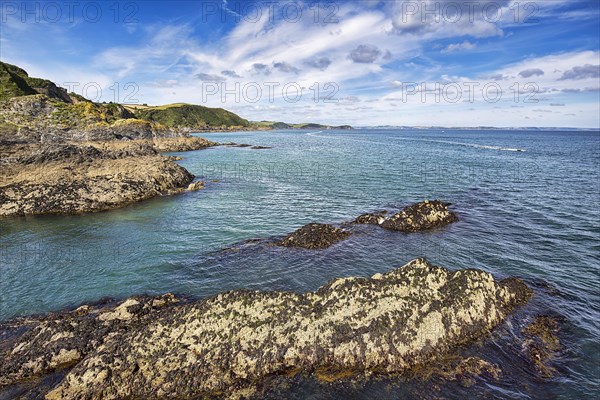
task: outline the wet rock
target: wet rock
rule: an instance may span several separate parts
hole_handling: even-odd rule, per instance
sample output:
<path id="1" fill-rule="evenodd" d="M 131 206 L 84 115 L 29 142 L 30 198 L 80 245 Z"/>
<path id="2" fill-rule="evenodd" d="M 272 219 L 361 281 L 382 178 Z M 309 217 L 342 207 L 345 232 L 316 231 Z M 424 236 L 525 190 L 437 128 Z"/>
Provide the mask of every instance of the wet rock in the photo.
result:
<path id="1" fill-rule="evenodd" d="M 469 357 L 464 359 L 460 359 L 458 362 L 454 362 L 439 369 L 437 368 L 425 369 L 426 373 L 422 377 L 436 376 L 448 381 L 457 381 L 464 387 L 470 387 L 475 384 L 477 378 L 484 378 L 497 381 L 501 378 L 502 372 L 499 366 L 491 363 L 478 357 Z"/>
<path id="2" fill-rule="evenodd" d="M 198 301 L 179 304 L 156 305 L 157 299 L 133 298 L 111 307 L 51 316 L 38 321 L 30 321 L 26 333 L 1 342 L 0 385 L 9 385 L 45 375 L 58 368 L 70 369 L 62 381 L 46 395 L 46 399 L 191 398 L 238 398 L 249 395 L 270 376 L 313 373 L 318 377 L 342 379 L 356 374 L 364 376 L 401 373 L 433 361 L 456 348 L 486 335 L 532 294 L 522 281 L 497 281 L 488 273 L 473 269 L 454 271 L 435 266 L 421 258 L 383 274 L 376 280 L 365 278 L 345 278 L 333 280 L 315 292 L 300 294 L 288 292 L 231 291 Z M 494 374 L 494 368 L 478 361 L 468 362 L 455 369 L 451 376 L 488 372 Z"/>
<path id="3" fill-rule="evenodd" d="M 404 232 L 413 232 L 427 230 L 444 226 L 453 222 L 459 221 L 456 214 L 448 209 L 448 205 L 438 200 L 430 201 L 426 201 L 414 204 L 405 208 L 400 212 L 395 214 L 381 222 L 380 226 L 386 229 Z"/>
<path id="4" fill-rule="evenodd" d="M 219 145 L 230 147 L 236 147 L 243 148 L 250 147 L 253 145 L 247 144 L 240 144 L 233 142 L 225 142 L 227 143 L 222 143 Z"/>
<path id="5" fill-rule="evenodd" d="M 189 184 L 189 185 L 187 189 L 189 191 L 197 191 L 205 188 L 205 182 L 203 181 L 199 181 Z"/>
<path id="6" fill-rule="evenodd" d="M 279 242 L 279 246 L 290 247 L 300 247 L 308 249 L 323 249 L 329 247 L 335 243 L 345 239 L 351 235 L 351 233 L 342 229 L 334 227 L 330 225 L 324 224 L 311 223 L 306 225 L 286 236 L 283 240 Z"/>
<path id="7" fill-rule="evenodd" d="M 559 322 L 557 318 L 546 316 L 537 316 L 535 320 L 522 330 L 523 335 L 527 338 L 524 343 L 524 350 L 528 358 L 542 377 L 549 378 L 555 375 L 556 371 L 551 364 L 552 360 L 561 348 L 560 340 L 558 336 L 559 326 Z"/>
<path id="8" fill-rule="evenodd" d="M 384 210 L 373 213 L 364 214 L 356 218 L 352 223 L 357 224 L 370 224 L 379 225 L 385 221 L 385 217 L 388 211 Z"/>
<path id="9" fill-rule="evenodd" d="M 251 149 L 272 149 L 272 147 L 268 146 L 252 146 Z"/>

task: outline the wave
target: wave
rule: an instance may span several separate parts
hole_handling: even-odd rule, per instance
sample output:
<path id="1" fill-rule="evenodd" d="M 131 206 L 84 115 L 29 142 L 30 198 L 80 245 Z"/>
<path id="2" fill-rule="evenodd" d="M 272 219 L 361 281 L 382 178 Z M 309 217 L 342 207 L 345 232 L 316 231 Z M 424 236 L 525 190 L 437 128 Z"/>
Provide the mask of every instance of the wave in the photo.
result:
<path id="1" fill-rule="evenodd" d="M 526 150 L 521 148 L 512 148 L 499 146 L 487 145 L 482 145 L 478 144 L 468 143 L 449 141 L 439 141 L 429 140 L 432 142 L 446 143 L 451 144 L 477 148 L 487 149 L 503 151 L 524 152 L 526 152 Z"/>
<path id="2" fill-rule="evenodd" d="M 390 136 L 389 139 L 400 139 L 412 141 L 418 141 L 449 144 L 483 149 L 503 151 L 522 152 L 526 152 L 526 149 L 520 148 L 514 148 L 498 146 L 469 143 L 450 141 L 426 139 L 412 138 L 397 136 Z M 354 138 L 350 138 L 344 135 L 337 135 L 333 136 L 327 135 L 318 135 L 324 131 L 308 132 L 305 135 L 313 137 L 326 138 L 336 138 L 359 142 L 363 142 L 386 145 L 397 145 L 393 143 L 382 143 L 377 141 L 356 139 Z"/>

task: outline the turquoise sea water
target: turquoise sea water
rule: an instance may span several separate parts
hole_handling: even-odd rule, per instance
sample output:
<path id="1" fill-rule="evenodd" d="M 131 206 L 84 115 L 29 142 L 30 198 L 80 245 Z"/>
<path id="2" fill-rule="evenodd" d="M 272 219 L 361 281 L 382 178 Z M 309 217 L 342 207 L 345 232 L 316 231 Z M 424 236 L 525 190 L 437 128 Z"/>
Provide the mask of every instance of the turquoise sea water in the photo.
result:
<path id="1" fill-rule="evenodd" d="M 178 154 L 186 158 L 179 163 L 208 184 L 205 190 L 149 200 L 120 210 L 77 216 L 47 216 L 0 219 L 0 320 L 72 307 L 108 296 L 119 298 L 134 294 L 173 292 L 198 298 L 234 288 L 301 291 L 314 290 L 334 277 L 369 276 L 401 265 L 414 258 L 424 256 L 436 264 L 453 269 L 472 267 L 484 269 L 499 277 L 522 276 L 537 292 L 531 303 L 484 342 L 463 350 L 467 353 L 482 345 L 484 356 L 502 366 L 504 374 L 499 382 L 482 380 L 469 390 L 453 383 L 378 381 L 362 385 L 345 384 L 322 386 L 310 380 L 295 383 L 287 392 L 273 393 L 273 398 L 395 398 L 413 395 L 452 398 L 496 396 L 502 398 L 590 398 L 600 394 L 600 292 L 600 132 L 579 132 L 371 130 L 251 132 L 201 135 L 210 139 L 274 147 L 266 150 L 221 147 Z M 309 222 L 341 223 L 369 211 L 398 208 L 428 198 L 451 202 L 461 221 L 430 233 L 401 234 L 366 225 L 352 238 L 323 251 L 280 249 L 242 241 L 283 235 Z M 520 356 L 515 337 L 526 320 L 537 313 L 564 316 L 561 339 L 566 343 L 557 363 L 559 375 L 550 381 L 536 378 Z"/>

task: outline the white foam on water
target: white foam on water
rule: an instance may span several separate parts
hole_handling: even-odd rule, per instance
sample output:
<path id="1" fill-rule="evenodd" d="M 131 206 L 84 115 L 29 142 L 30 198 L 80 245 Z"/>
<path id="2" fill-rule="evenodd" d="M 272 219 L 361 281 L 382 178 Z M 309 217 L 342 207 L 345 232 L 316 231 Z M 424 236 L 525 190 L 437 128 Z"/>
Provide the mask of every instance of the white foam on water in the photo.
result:
<path id="1" fill-rule="evenodd" d="M 417 138 L 397 137 L 389 137 L 396 139 L 400 138 L 404 140 L 417 141 L 429 142 L 436 143 L 442 143 L 477 148 L 492 150 L 504 151 L 521 152 L 526 152 L 526 150 L 521 148 L 512 148 L 499 146 L 487 145 L 483 145 L 471 143 L 466 143 L 460 142 L 439 140 L 421 139 Z M 391 145 L 393 146 L 397 144 L 391 143 L 383 143 L 376 141 L 365 140 L 350 138 L 346 136 L 342 135 L 337 135 L 333 136 L 329 135 L 319 135 L 319 133 L 323 133 L 323 131 L 319 131 L 313 132 L 306 133 L 307 136 L 325 138 L 335 138 L 342 139 L 359 142 L 364 142 Z"/>

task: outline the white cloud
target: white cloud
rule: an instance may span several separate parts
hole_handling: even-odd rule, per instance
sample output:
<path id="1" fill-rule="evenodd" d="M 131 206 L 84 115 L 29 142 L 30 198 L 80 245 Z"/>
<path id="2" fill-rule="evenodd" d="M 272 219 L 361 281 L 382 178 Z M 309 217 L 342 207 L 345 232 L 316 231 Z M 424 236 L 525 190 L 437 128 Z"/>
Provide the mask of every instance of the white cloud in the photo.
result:
<path id="1" fill-rule="evenodd" d="M 445 48 L 442 51 L 442 53 L 450 53 L 458 51 L 463 51 L 475 49 L 476 45 L 466 40 L 461 43 L 458 43 L 450 44 Z"/>
<path id="2" fill-rule="evenodd" d="M 440 63 L 427 58 L 423 45 L 443 39 L 449 44 L 440 51 L 447 53 L 472 50 L 483 43 L 472 38 L 494 37 L 498 40 L 526 17 L 513 15 L 511 9 L 517 2 L 510 0 L 480 1 L 473 8 L 463 1 L 439 0 L 374 2 L 341 3 L 336 15 L 340 22 L 336 24 L 315 23 L 312 13 L 306 13 L 296 23 L 280 20 L 270 21 L 268 13 L 252 23 L 242 18 L 234 28 L 217 42 L 206 42 L 197 37 L 193 26 L 185 24 L 164 24 L 139 26 L 136 35 L 147 35 L 140 45 L 116 46 L 100 52 L 89 63 L 69 68 L 59 64 L 45 65 L 20 62 L 34 74 L 61 82 L 73 79 L 84 81 L 91 79 L 100 80 L 103 88 L 108 88 L 114 82 L 134 81 L 140 86 L 140 102 L 155 104 L 177 102 L 203 103 L 203 83 L 218 82 L 230 89 L 252 83 L 266 89 L 265 83 L 274 82 L 280 84 L 271 102 L 266 96 L 255 104 L 236 100 L 234 96 L 211 96 L 205 104 L 236 110 L 249 119 L 279 119 L 271 113 L 278 112 L 292 123 L 317 114 L 327 123 L 418 124 L 428 120 L 432 124 L 489 125 L 499 122 L 499 115 L 478 96 L 474 104 L 437 104 L 431 95 L 424 101 L 402 102 L 403 82 L 426 80 L 448 86 L 447 94 L 459 94 L 460 90 L 447 84 L 477 81 L 474 76 L 448 76 Z M 544 123 L 569 121 L 567 114 L 576 114 L 575 107 L 583 108 L 576 100 L 560 98 L 598 90 L 598 52 L 572 52 L 528 59 L 481 73 L 488 78 L 478 80 L 483 85 L 494 82 L 503 93 L 516 94 L 522 98 L 528 94 L 524 84 L 535 83 L 539 91 L 537 110 L 547 104 L 567 104 L 554 111 Z M 297 103 L 286 101 L 280 89 L 288 82 L 303 88 L 303 99 Z M 515 125 L 529 118 L 534 121 L 539 112 L 526 105 L 513 117 Z M 538 3 L 540 15 L 552 15 L 566 0 Z M 484 10 L 492 10 L 498 4 L 501 15 L 497 20 L 482 17 Z M 439 7 L 441 14 L 436 19 L 423 13 L 424 7 Z M 14 42 L 24 27 L 15 26 L 13 33 L 2 40 Z M 335 90 L 338 103 L 322 103 Z M 498 103 L 499 110 L 510 110 L 514 103 Z M 463 15 L 458 19 L 452 5 L 457 3 Z M 577 122 L 582 123 L 598 116 L 597 112 Z M 17 63 L 28 59 L 12 55 L 11 59 Z M 406 9 L 409 3 L 418 4 L 419 10 Z M 336 83 L 326 88 L 328 82 Z"/>

